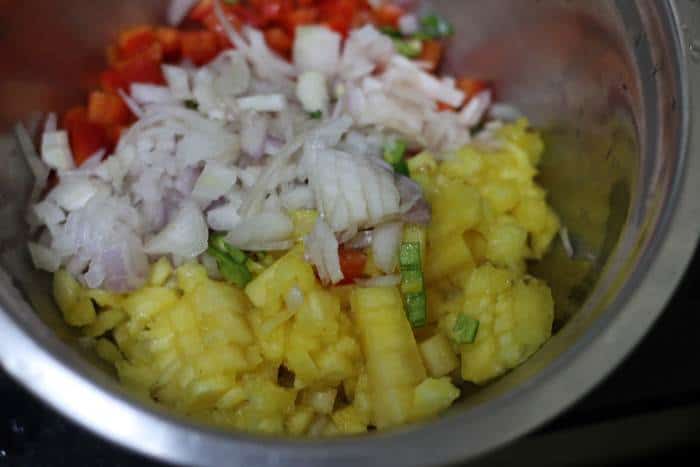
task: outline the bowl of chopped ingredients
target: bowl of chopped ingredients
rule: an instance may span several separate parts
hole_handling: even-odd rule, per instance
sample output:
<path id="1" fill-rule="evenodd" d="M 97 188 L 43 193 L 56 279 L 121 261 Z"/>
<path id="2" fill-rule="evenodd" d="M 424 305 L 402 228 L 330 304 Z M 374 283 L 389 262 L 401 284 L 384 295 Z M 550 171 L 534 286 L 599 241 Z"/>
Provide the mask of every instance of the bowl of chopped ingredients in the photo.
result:
<path id="1" fill-rule="evenodd" d="M 4 329 L 0 357 L 5 370 L 39 397 L 93 431 L 147 455 L 188 465 L 430 465 L 466 460 L 523 434 L 570 405 L 613 369 L 654 322 L 690 257 L 698 231 L 697 200 L 690 196 L 700 168 L 685 155 L 692 142 L 690 85 L 697 66 L 687 59 L 679 17 L 700 14 L 690 2 L 433 2 L 365 0 L 198 0 L 99 2 L 72 0 L 39 7 L 38 2 L 7 2 L 2 13 L 4 62 L 0 88 L 6 169 L 2 175 L 0 321 Z"/>

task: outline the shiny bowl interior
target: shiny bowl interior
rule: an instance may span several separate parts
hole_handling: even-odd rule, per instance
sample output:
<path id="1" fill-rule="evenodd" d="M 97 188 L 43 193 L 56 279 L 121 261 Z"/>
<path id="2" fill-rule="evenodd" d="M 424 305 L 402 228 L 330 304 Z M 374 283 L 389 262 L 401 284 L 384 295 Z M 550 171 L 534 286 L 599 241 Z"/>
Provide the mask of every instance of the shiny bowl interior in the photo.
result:
<path id="1" fill-rule="evenodd" d="M 438 420 L 385 433 L 339 440 L 296 441 L 222 432 L 182 420 L 145 401 L 136 400 L 119 388 L 110 372 L 82 350 L 73 333 L 63 325 L 49 296 L 49 277 L 32 270 L 25 247 L 26 235 L 23 218 L 32 179 L 11 135 L 14 123 L 20 120 L 31 126 L 43 111 L 60 111 L 84 98 L 104 60 L 104 47 L 123 26 L 161 20 L 167 1 L 8 0 L 0 13 L 0 128 L 0 153 L 5 161 L 0 176 L 0 266 L 0 329 L 0 362 L 11 375 L 48 403 L 93 431 L 140 452 L 182 464 L 289 465 L 415 465 L 442 464 L 474 457 L 534 428 L 575 401 L 617 365 L 653 322 L 683 271 L 694 247 L 700 216 L 692 187 L 700 180 L 698 163 L 686 156 L 688 147 L 697 147 L 690 117 L 693 99 L 690 88 L 698 67 L 688 56 L 687 36 L 692 35 L 692 17 L 700 18 L 695 2 L 636 2 L 597 0 L 578 2 L 555 0 L 525 2 L 512 0 L 415 2 L 417 8 L 433 8 L 452 20 L 457 29 L 444 64 L 446 73 L 492 78 L 499 99 L 517 105 L 544 134 L 547 149 L 539 178 L 568 231 L 576 254 L 570 259 L 558 240 L 545 259 L 531 267 L 552 286 L 557 308 L 556 335 L 526 364 L 485 388 L 476 390 Z"/>

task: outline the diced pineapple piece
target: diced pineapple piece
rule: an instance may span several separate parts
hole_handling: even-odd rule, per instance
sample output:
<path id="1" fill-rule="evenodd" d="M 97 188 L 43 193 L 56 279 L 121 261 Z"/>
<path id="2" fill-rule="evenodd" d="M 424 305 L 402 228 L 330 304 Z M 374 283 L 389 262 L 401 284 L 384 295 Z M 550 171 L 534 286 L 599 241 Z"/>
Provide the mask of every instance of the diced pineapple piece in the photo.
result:
<path id="1" fill-rule="evenodd" d="M 352 434 L 362 433 L 367 431 L 367 427 L 369 420 L 366 415 L 356 408 L 352 406 L 348 406 L 334 412 L 331 416 L 332 421 L 341 433 Z"/>
<path id="2" fill-rule="evenodd" d="M 81 294 L 82 289 L 79 283 L 74 279 L 72 275 L 65 270 L 61 269 L 54 274 L 53 281 L 53 295 L 60 310 L 64 316 L 72 310 L 77 304 Z"/>
<path id="3" fill-rule="evenodd" d="M 426 375 L 410 325 L 405 315 L 401 296 L 396 288 L 360 288 L 353 293 L 352 306 L 365 355 L 369 379 L 374 421 L 379 428 L 400 424 L 408 420 L 410 416 L 413 389 Z"/>
<path id="4" fill-rule="evenodd" d="M 245 293 L 253 304 L 259 308 L 270 308 L 273 304 L 275 308 L 279 308 L 285 295 L 292 286 L 298 286 L 303 292 L 307 292 L 316 286 L 317 282 L 311 267 L 303 258 L 303 247 L 296 247 L 279 259 L 246 286 Z"/>
<path id="5" fill-rule="evenodd" d="M 288 432 L 293 435 L 298 436 L 306 433 L 310 426 L 314 418 L 315 414 L 312 408 L 301 406 L 294 409 L 294 412 L 287 417 L 285 424 L 287 431 Z"/>
<path id="6" fill-rule="evenodd" d="M 302 403 L 312 408 L 319 413 L 328 415 L 332 413 L 335 403 L 337 395 L 337 389 L 333 388 L 332 389 L 320 390 L 306 390 L 303 392 Z"/>
<path id="7" fill-rule="evenodd" d="M 432 283 L 461 269 L 471 269 L 474 265 L 474 260 L 468 247 L 461 234 L 457 235 L 446 237 L 438 241 L 431 240 L 426 263 L 424 268 L 425 278 L 428 283 Z"/>
<path id="8" fill-rule="evenodd" d="M 480 384 L 496 377 L 520 364 L 532 355 L 551 335 L 554 309 L 550 290 L 544 283 L 534 278 L 528 277 L 518 279 L 511 271 L 500 270 L 490 265 L 484 265 L 474 271 L 466 286 L 464 311 L 480 322 L 478 332 L 474 344 L 461 344 L 462 369 L 462 379 Z M 450 329 L 449 320 L 445 320 L 445 328 Z"/>
<path id="9" fill-rule="evenodd" d="M 183 404 L 190 410 L 209 408 L 215 407 L 216 403 L 226 392 L 230 388 L 232 383 L 230 379 L 222 375 L 217 375 L 207 378 L 198 378 L 192 381 L 186 389 L 186 400 Z"/>
<path id="10" fill-rule="evenodd" d="M 433 378 L 428 378 L 416 387 L 414 391 L 413 410 L 413 417 L 420 419 L 438 414 L 447 408 L 459 397 L 460 393 L 459 389 L 454 386 L 447 377 L 437 379 Z"/>
<path id="11" fill-rule="evenodd" d="M 208 280 L 208 275 L 205 267 L 197 263 L 192 262 L 186 263 L 177 268 L 176 275 L 178 286 L 185 292 L 190 292 L 201 283 Z"/>
<path id="12" fill-rule="evenodd" d="M 64 314 L 64 318 L 67 323 L 72 326 L 84 326 L 93 324 L 95 322 L 97 315 L 92 300 L 86 296 L 81 296 L 73 307 L 67 310 Z"/>
<path id="13" fill-rule="evenodd" d="M 102 338 L 97 340 L 95 347 L 96 352 L 99 357 L 104 360 L 111 363 L 115 364 L 119 361 L 123 361 L 124 358 L 118 348 L 110 341 L 106 339 Z"/>
<path id="14" fill-rule="evenodd" d="M 456 355 L 453 347 L 449 340 L 443 333 L 440 332 L 419 344 L 419 349 L 429 375 L 433 377 L 441 377 L 447 375 L 459 366 L 459 361 Z"/>
<path id="15" fill-rule="evenodd" d="M 259 313 L 254 313 L 250 315 L 250 321 L 262 353 L 265 359 L 271 362 L 281 363 L 284 359 L 287 336 L 288 323 L 284 323 L 276 327 L 267 333 L 263 331 L 264 317 Z"/>
<path id="16" fill-rule="evenodd" d="M 148 391 L 153 385 L 155 383 L 156 377 L 155 373 L 151 367 L 134 365 L 123 360 L 115 361 L 115 366 L 119 375 L 120 381 L 128 387 L 141 391 Z"/>
<path id="17" fill-rule="evenodd" d="M 234 408 L 242 403 L 247 400 L 247 394 L 244 388 L 239 385 L 235 385 L 228 390 L 216 403 L 216 407 L 220 409 L 230 409 Z"/>
<path id="18" fill-rule="evenodd" d="M 248 307 L 246 298 L 244 294 L 240 289 L 225 283 L 206 279 L 193 288 L 190 293 L 186 294 L 187 298 L 200 313 L 218 315 L 233 313 L 241 314 L 245 312 Z"/>
<path id="19" fill-rule="evenodd" d="M 487 239 L 487 259 L 496 265 L 509 267 L 517 271 L 524 271 L 524 261 L 528 253 L 527 240 L 527 231 L 514 222 L 504 220 L 490 227 Z"/>
<path id="20" fill-rule="evenodd" d="M 166 256 L 162 256 L 151 268 L 149 279 L 149 285 L 157 287 L 163 286 L 170 277 L 173 272 L 173 268 L 169 260 Z"/>
<path id="21" fill-rule="evenodd" d="M 448 159 L 441 163 L 439 170 L 443 174 L 449 177 L 465 181 L 470 181 L 474 175 L 480 171 L 482 167 L 482 158 L 479 152 L 473 146 L 466 146 L 452 153 Z"/>
<path id="22" fill-rule="evenodd" d="M 436 192 L 432 197 L 432 212 L 433 218 L 428 230 L 428 236 L 433 243 L 452 234 L 461 235 L 467 230 L 474 228 L 482 218 L 482 199 L 477 189 L 460 181 L 445 179 L 439 184 Z"/>
<path id="23" fill-rule="evenodd" d="M 98 314 L 95 321 L 89 326 L 84 329 L 84 334 L 90 337 L 99 337 L 111 330 L 124 321 L 127 317 L 126 313 L 120 309 L 111 308 L 103 311 Z"/>
<path id="24" fill-rule="evenodd" d="M 92 300 L 100 307 L 104 308 L 108 307 L 115 308 L 120 307 L 121 301 L 121 297 L 114 293 L 101 289 L 86 289 L 84 292 L 85 296 L 89 297 Z"/>
<path id="25" fill-rule="evenodd" d="M 178 301 L 178 295 L 172 290 L 165 287 L 147 287 L 130 294 L 123 302 L 124 311 L 129 315 L 130 320 L 129 325 L 133 328 L 137 327 L 159 313 L 175 305 Z"/>
<path id="26" fill-rule="evenodd" d="M 251 380 L 246 386 L 249 403 L 252 409 L 259 414 L 272 415 L 284 415 L 289 414 L 293 410 L 296 397 L 296 392 L 290 389 L 282 388 L 271 382 L 263 380 Z"/>

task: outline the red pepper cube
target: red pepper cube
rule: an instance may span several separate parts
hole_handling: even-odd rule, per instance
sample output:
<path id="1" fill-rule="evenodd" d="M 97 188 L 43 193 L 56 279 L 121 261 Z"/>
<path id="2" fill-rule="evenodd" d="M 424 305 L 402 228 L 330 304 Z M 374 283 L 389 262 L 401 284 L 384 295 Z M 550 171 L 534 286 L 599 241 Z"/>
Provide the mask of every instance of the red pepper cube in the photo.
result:
<path id="1" fill-rule="evenodd" d="M 94 90 L 90 95 L 87 114 L 89 122 L 102 126 L 122 125 L 127 123 L 130 118 L 130 112 L 128 108 L 121 98 L 117 95 Z"/>
<path id="2" fill-rule="evenodd" d="M 195 64 L 200 66 L 209 62 L 217 56 L 220 50 L 218 38 L 215 32 L 208 31 L 189 31 L 181 33 L 182 54 L 184 58 L 191 60 Z"/>

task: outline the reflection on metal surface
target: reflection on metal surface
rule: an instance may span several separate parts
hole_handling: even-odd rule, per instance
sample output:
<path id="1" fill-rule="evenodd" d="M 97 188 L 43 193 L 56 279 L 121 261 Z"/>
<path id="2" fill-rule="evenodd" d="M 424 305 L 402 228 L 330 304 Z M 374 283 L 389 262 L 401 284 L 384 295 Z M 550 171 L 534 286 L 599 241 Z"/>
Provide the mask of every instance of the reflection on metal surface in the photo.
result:
<path id="1" fill-rule="evenodd" d="M 595 261 L 567 258 L 559 244 L 534 270 L 553 284 L 561 330 L 535 357 L 427 427 L 411 427 L 391 433 L 320 443 L 293 443 L 233 433 L 223 434 L 163 416 L 161 411 L 125 398 L 113 380 L 64 345 L 53 329 L 60 322 L 48 300 L 48 280 L 28 266 L 20 220 L 29 185 L 26 168 L 7 142 L 0 142 L 5 163 L 0 179 L 0 262 L 38 310 L 41 321 L 9 282 L 0 280 L 0 322 L 5 334 L 0 343 L 0 361 L 12 375 L 46 401 L 100 434 L 145 453 L 186 464 L 297 465 L 356 465 L 360 463 L 409 466 L 452 462 L 477 455 L 520 435 L 572 403 L 616 365 L 651 324 L 678 279 L 698 233 L 700 169 L 695 161 L 683 159 L 691 101 L 686 80 L 696 78 L 685 74 L 684 54 L 695 56 L 696 43 L 682 41 L 673 8 L 680 8 L 687 25 L 699 10 L 685 1 L 657 2 L 547 0 L 532 2 L 509 0 L 474 1 L 435 0 L 430 5 L 454 21 L 458 30 L 446 61 L 447 71 L 493 78 L 499 97 L 520 107 L 545 134 L 547 146 L 540 177 L 579 251 L 589 252 Z M 83 98 L 102 63 L 103 46 L 122 25 L 144 22 L 160 13 L 167 1 L 7 0 L 0 11 L 0 54 L 0 132 L 36 111 L 59 111 Z M 691 133 L 696 148 L 698 132 Z M 59 331 L 62 340 L 71 334 Z"/>

